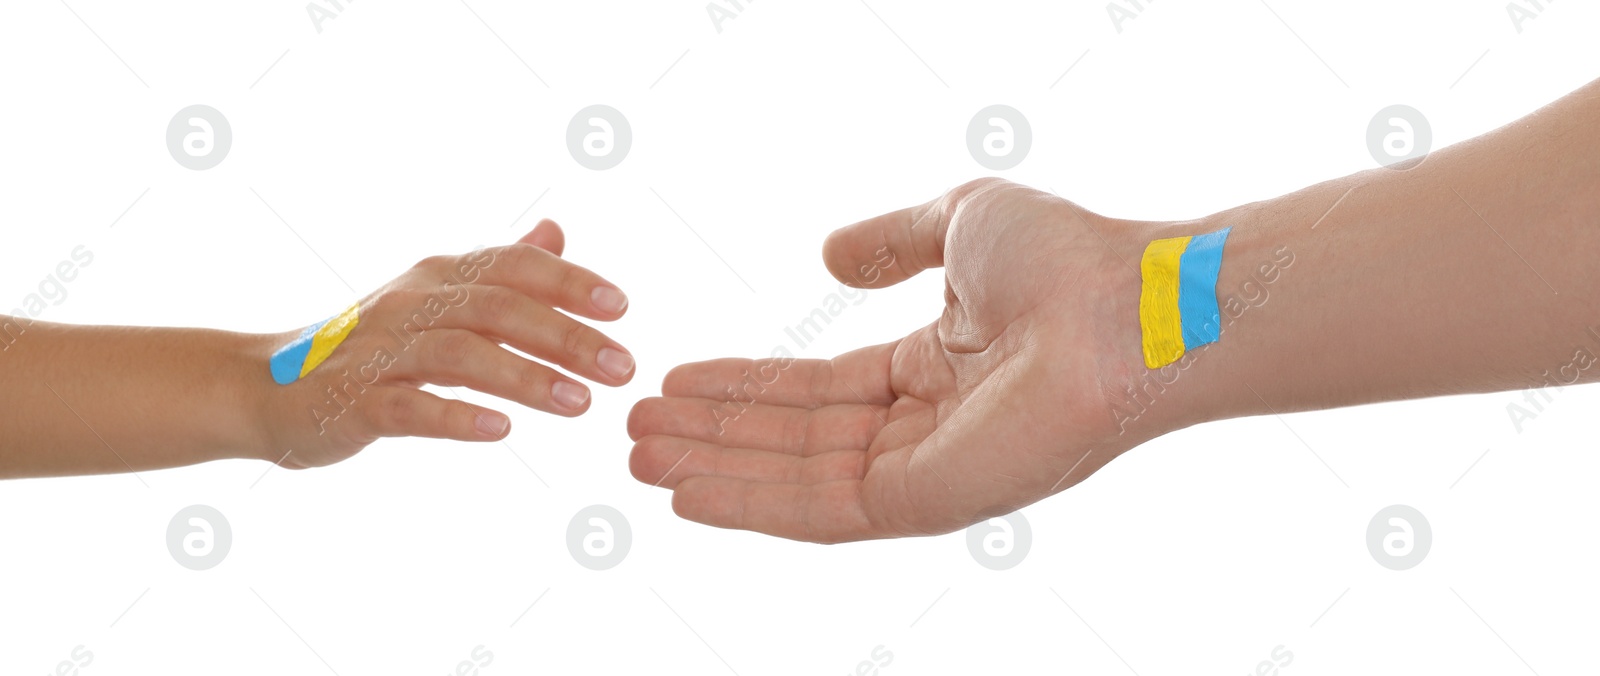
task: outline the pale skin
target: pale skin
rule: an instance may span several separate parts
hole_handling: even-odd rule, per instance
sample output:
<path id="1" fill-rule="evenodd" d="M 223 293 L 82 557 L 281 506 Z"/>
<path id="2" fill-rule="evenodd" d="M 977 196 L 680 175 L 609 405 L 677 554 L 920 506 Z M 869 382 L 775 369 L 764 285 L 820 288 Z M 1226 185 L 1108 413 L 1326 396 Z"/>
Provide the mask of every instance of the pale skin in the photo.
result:
<path id="1" fill-rule="evenodd" d="M 947 307 L 932 323 L 893 343 L 860 349 L 826 361 L 715 360 L 679 366 L 665 377 L 662 397 L 643 400 L 630 413 L 631 471 L 638 480 L 673 490 L 673 510 L 690 521 L 824 543 L 950 532 L 1064 491 L 1144 441 L 1205 421 L 1421 397 L 1590 382 L 1600 377 L 1600 264 L 1600 85 L 1598 80 L 1512 125 L 1439 151 L 1407 170 L 1378 168 L 1188 222 L 1138 222 L 1104 217 L 1050 194 L 992 178 L 968 183 L 930 202 L 847 226 L 828 237 L 822 253 L 828 269 L 844 283 L 876 289 L 942 266 Z M 1153 239 L 1208 233 L 1230 226 L 1217 293 L 1251 300 L 1225 304 L 1222 340 L 1191 352 L 1184 365 L 1153 373 L 1143 364 L 1138 318 L 1140 254 Z"/>
<path id="2" fill-rule="evenodd" d="M 11 320 L 0 340 L 0 479 L 152 470 L 226 458 L 257 458 L 292 468 L 323 466 L 348 458 L 382 437 L 417 436 L 468 441 L 497 441 L 510 434 L 510 419 L 498 411 L 468 404 L 450 396 L 465 387 L 559 416 L 578 416 L 590 408 L 591 391 L 573 375 L 608 387 L 626 384 L 635 372 L 633 358 L 621 345 L 575 318 L 613 322 L 625 313 L 628 301 L 622 291 L 596 274 L 561 258 L 566 237 L 559 226 L 547 219 L 514 244 L 461 255 L 430 257 L 361 301 L 360 322 L 325 362 L 292 384 L 277 385 L 267 370 L 272 353 L 301 333 L 247 334 L 204 329 L 80 326 Z M 440 397 L 420 389 L 425 383 L 453 388 Z"/>

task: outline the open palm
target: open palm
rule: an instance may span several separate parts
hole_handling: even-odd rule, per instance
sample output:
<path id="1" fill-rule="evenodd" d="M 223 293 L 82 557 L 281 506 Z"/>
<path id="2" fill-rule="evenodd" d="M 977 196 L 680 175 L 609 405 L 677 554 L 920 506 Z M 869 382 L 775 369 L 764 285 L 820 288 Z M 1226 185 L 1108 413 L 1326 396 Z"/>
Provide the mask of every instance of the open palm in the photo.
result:
<path id="1" fill-rule="evenodd" d="M 1106 236 L 1083 219 L 1092 215 L 1052 195 L 990 178 L 969 183 L 927 204 L 891 213 L 834 232 L 823 254 L 832 273 L 846 284 L 871 288 L 893 285 L 927 268 L 946 266 L 946 307 L 938 320 L 895 342 L 856 350 L 830 360 L 721 359 L 679 366 L 664 379 L 663 397 L 641 400 L 630 415 L 631 469 L 637 480 L 675 490 L 674 511 L 693 521 L 819 542 L 944 533 L 1005 513 L 1075 484 L 1135 442 L 1122 436 L 1107 403 L 1106 384 L 1126 381 L 1138 343 L 1129 294 L 1117 291 L 1131 281 L 1137 303 L 1137 277 L 1119 259 Z"/>

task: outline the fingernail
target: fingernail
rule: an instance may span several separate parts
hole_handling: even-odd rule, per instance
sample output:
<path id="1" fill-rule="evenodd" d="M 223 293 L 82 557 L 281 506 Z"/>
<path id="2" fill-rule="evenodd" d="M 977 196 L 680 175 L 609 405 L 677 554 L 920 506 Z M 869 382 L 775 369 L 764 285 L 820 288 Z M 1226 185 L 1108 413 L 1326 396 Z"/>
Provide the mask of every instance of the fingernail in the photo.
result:
<path id="1" fill-rule="evenodd" d="M 478 432 L 486 438 L 495 439 L 500 438 L 506 431 L 510 424 L 509 418 L 503 414 L 493 411 L 480 411 L 475 417 L 475 425 Z"/>
<path id="2" fill-rule="evenodd" d="M 589 399 L 589 393 L 586 387 L 566 381 L 556 381 L 551 388 L 552 398 L 563 407 L 569 409 L 578 409 Z"/>
<path id="3" fill-rule="evenodd" d="M 598 286 L 591 292 L 591 300 L 595 307 L 609 314 L 617 314 L 625 310 L 628 304 L 628 299 L 621 291 L 607 286 Z"/>
<path id="4" fill-rule="evenodd" d="M 634 359 L 626 353 L 612 348 L 607 347 L 601 349 L 597 356 L 597 361 L 602 371 L 614 378 L 622 378 L 628 375 L 634 368 Z"/>

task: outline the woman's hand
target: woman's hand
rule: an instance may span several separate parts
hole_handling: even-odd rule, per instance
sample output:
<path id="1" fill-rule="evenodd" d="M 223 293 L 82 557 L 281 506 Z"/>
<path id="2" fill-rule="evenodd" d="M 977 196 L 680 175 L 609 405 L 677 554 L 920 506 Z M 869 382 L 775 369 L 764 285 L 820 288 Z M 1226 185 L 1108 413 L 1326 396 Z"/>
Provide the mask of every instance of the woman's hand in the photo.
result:
<path id="1" fill-rule="evenodd" d="M 265 440 L 262 456 L 293 468 L 327 465 L 349 457 L 382 436 L 418 436 L 470 441 L 497 441 L 509 434 L 510 421 L 503 413 L 419 390 L 421 384 L 470 388 L 555 415 L 576 416 L 589 409 L 591 391 L 583 384 L 553 367 L 611 387 L 628 383 L 636 368 L 626 348 L 567 314 L 599 321 L 616 321 L 627 309 L 626 295 L 598 275 L 561 258 L 565 238 L 556 223 L 546 220 L 516 243 L 460 255 L 430 257 L 359 302 L 359 323 L 329 357 L 300 379 L 286 385 L 271 384 L 262 358 Z M 294 340 L 300 330 L 274 336 L 273 349 Z M 510 347 L 546 363 L 525 358 Z"/>

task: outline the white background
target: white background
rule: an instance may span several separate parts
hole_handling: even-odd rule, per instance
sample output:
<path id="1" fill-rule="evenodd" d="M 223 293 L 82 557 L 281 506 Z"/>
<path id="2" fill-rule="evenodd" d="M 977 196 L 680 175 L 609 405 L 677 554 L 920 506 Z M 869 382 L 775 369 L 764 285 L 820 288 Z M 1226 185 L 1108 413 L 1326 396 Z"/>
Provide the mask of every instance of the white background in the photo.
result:
<path id="1" fill-rule="evenodd" d="M 966 124 L 978 109 L 998 102 L 1021 109 L 1033 126 L 1032 152 L 1004 177 L 1053 190 L 1109 216 L 1190 218 L 1373 166 L 1364 135 L 1375 111 L 1400 102 L 1426 113 L 1438 148 L 1512 121 L 1600 75 L 1593 4 L 1548 1 L 1517 29 L 1502 0 L 1319 3 L 1297 0 L 1149 4 L 1117 29 L 1103 2 L 749 1 L 718 26 L 702 1 L 524 3 L 501 0 L 353 2 L 317 29 L 300 3 L 29 1 L 8 3 L 0 31 L 0 229 L 0 312 L 19 306 L 78 244 L 95 256 L 41 320 L 283 331 L 330 315 L 365 293 L 425 256 L 509 241 L 548 215 L 569 228 L 568 257 L 614 279 L 633 300 L 628 317 L 607 330 L 636 353 L 641 369 L 630 387 L 599 392 L 589 414 L 572 421 L 516 409 L 506 445 L 387 439 L 339 466 L 297 473 L 239 460 L 139 475 L 0 482 L 0 672 L 47 674 L 79 645 L 94 655 L 81 674 L 447 674 L 481 645 L 495 657 L 480 673 L 849 674 L 879 646 L 894 657 L 879 673 L 1250 673 L 1280 645 L 1294 657 L 1281 674 L 1566 673 L 1594 661 L 1596 578 L 1594 387 L 1562 390 L 1518 431 L 1506 411 L 1523 393 L 1450 398 L 1200 426 L 1139 447 L 1069 492 L 1022 511 L 1032 527 L 1031 553 L 1003 573 L 978 566 L 961 536 L 822 547 L 697 526 L 671 514 L 668 493 L 630 479 L 625 414 L 675 363 L 719 356 L 765 356 L 778 344 L 812 358 L 898 337 L 934 318 L 942 298 L 937 274 L 867 296 L 801 351 L 783 334 L 837 288 L 817 256 L 830 229 L 923 200 L 984 171 L 966 151 Z M 572 113 L 597 102 L 623 110 L 635 133 L 630 155 L 608 172 L 580 168 L 564 146 Z M 220 566 L 198 573 L 176 565 L 164 542 L 169 518 L 191 503 L 215 506 L 232 525 L 233 548 Z M 1434 547 L 1420 566 L 1401 573 L 1378 566 L 1364 544 L 1369 518 L 1394 503 L 1416 506 L 1430 521 Z M 167 121 L 195 102 L 222 110 L 234 129 L 231 153 L 210 171 L 183 169 L 164 147 Z M 603 573 L 578 566 L 564 543 L 569 518 L 592 503 L 617 507 L 633 526 L 632 553 Z"/>

